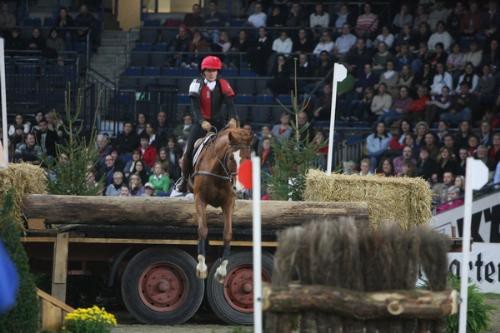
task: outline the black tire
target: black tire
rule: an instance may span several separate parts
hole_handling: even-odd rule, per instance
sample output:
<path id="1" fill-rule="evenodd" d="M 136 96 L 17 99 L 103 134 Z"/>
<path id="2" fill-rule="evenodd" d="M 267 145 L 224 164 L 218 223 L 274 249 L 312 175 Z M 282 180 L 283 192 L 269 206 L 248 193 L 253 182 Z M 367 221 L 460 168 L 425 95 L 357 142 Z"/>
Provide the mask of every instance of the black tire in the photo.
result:
<path id="1" fill-rule="evenodd" d="M 196 278 L 196 261 L 185 251 L 173 248 L 163 248 L 153 247 L 141 251 L 130 260 L 122 276 L 121 291 L 123 302 L 130 313 L 139 321 L 146 324 L 168 324 L 172 325 L 184 323 L 194 315 L 202 303 L 204 295 L 204 281 Z M 175 309 L 168 308 L 169 304 L 162 305 L 161 311 L 153 309 L 156 304 L 148 299 L 145 292 L 141 292 L 143 284 L 148 279 L 142 275 L 147 276 L 146 272 L 152 272 L 155 267 L 159 267 L 174 272 L 179 281 L 181 281 L 183 288 L 177 288 L 176 297 L 174 301 L 175 305 Z M 145 289 L 151 287 L 144 285 Z"/>
<path id="2" fill-rule="evenodd" d="M 236 325 L 251 325 L 253 322 L 253 311 L 249 310 L 243 312 L 233 306 L 228 300 L 228 296 L 226 296 L 225 291 L 230 278 L 231 272 L 238 267 L 253 267 L 253 257 L 251 251 L 245 251 L 230 255 L 227 269 L 228 275 L 223 284 L 219 283 L 214 276 L 217 269 L 220 263 L 221 259 L 218 260 L 211 266 L 207 281 L 207 298 L 211 308 L 213 311 L 220 319 L 229 324 Z M 264 277 L 270 281 L 273 267 L 273 256 L 266 252 L 262 252 L 262 269 Z"/>

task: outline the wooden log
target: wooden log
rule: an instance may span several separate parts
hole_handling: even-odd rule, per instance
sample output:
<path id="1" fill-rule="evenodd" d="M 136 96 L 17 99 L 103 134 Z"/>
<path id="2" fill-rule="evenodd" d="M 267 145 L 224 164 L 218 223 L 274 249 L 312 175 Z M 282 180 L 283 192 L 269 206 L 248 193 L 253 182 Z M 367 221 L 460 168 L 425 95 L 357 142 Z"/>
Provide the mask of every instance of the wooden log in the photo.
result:
<path id="1" fill-rule="evenodd" d="M 315 285 L 300 285 L 292 284 L 287 288 L 271 290 L 269 285 L 264 286 L 263 295 L 263 310 L 273 312 L 284 312 L 288 313 L 308 311 L 330 312 L 342 316 L 359 320 L 366 320 L 392 317 L 397 316 L 403 318 L 436 319 L 445 317 L 457 313 L 458 305 L 458 293 L 454 290 L 449 290 L 434 292 L 423 290 L 406 290 L 375 292 L 360 292 L 327 286 Z"/>
<path id="2" fill-rule="evenodd" d="M 152 225 L 191 226 L 196 225 L 195 218 L 196 213 L 193 201 L 176 198 L 125 197 L 77 196 L 35 195 L 26 195 L 23 199 L 23 213 L 28 218 L 43 218 L 49 224 L 79 224 Z M 326 203 L 312 202 L 262 201 L 262 224 L 270 228 L 282 228 L 288 226 L 301 224 L 314 219 L 333 218 L 344 216 L 353 216 L 358 221 L 368 221 L 368 209 L 367 204 L 362 202 L 348 203 L 330 202 Z M 233 216 L 233 225 L 251 227 L 252 219 L 252 202 L 247 200 L 237 200 Z M 222 209 L 209 207 L 207 211 L 209 226 L 223 226 Z"/>

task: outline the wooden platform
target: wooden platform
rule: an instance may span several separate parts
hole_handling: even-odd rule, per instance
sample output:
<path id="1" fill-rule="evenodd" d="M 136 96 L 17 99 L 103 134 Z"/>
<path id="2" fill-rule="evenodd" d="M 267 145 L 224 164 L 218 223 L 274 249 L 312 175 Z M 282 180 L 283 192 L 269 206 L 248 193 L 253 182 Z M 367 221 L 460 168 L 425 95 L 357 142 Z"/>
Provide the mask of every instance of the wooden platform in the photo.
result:
<path id="1" fill-rule="evenodd" d="M 43 291 L 37 288 L 37 295 L 40 302 L 41 310 L 41 329 L 51 331 L 59 331 L 63 324 L 65 316 L 69 313 L 75 310 L 63 302 Z"/>

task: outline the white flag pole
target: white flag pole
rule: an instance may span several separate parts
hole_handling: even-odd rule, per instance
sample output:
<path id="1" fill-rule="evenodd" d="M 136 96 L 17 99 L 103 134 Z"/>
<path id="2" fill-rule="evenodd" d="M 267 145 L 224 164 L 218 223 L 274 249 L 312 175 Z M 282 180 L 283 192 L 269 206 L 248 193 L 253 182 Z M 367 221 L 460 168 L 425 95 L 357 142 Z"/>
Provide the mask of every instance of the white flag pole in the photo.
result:
<path id="1" fill-rule="evenodd" d="M 253 300 L 254 308 L 254 333 L 262 333 L 262 298 L 261 253 L 261 178 L 260 157 L 256 156 L 252 156 L 252 197 L 253 219 L 253 276 L 254 286 L 253 290 L 254 294 Z"/>
<path id="2" fill-rule="evenodd" d="M 0 168 L 8 166 L 8 155 L 9 157 L 8 148 L 8 135 L 7 112 L 6 90 L 5 67 L 5 40 L 2 38 L 0 38 L 0 88 L 1 92 L 0 99 L 1 97 L 2 127 L 2 140 L 0 144 L 0 153 L 3 149 L 3 154 L 0 158 Z"/>
<path id="3" fill-rule="evenodd" d="M 335 120 L 336 105 L 337 95 L 337 84 L 345 79 L 347 75 L 347 69 L 341 64 L 335 62 L 334 67 L 332 85 L 331 111 L 330 122 L 329 134 L 328 149 L 327 168 L 327 172 L 329 175 L 332 173 L 333 151 L 334 130 Z"/>
<path id="4" fill-rule="evenodd" d="M 460 277 L 461 281 L 460 295 L 461 301 L 460 305 L 459 324 L 459 333 L 466 333 L 467 323 L 468 292 L 469 272 L 469 266 L 471 235 L 471 221 L 473 197 L 473 190 L 478 190 L 484 186 L 488 180 L 488 169 L 482 161 L 469 157 L 466 162 L 465 200 L 464 203 L 464 220 L 462 236 L 462 250 L 463 254 Z"/>

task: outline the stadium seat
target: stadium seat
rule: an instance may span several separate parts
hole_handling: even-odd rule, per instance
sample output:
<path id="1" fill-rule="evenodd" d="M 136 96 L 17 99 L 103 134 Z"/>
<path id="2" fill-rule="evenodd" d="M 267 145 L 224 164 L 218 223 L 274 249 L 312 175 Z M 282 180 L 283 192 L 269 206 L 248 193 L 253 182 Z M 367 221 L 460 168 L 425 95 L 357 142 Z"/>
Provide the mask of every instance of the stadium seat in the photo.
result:
<path id="1" fill-rule="evenodd" d="M 149 56 L 147 53 L 143 52 L 132 52 L 131 55 L 131 64 L 134 66 L 148 66 L 150 65 L 149 60 Z"/>
<path id="2" fill-rule="evenodd" d="M 257 95 L 256 98 L 256 104 L 263 105 L 271 105 L 275 103 L 273 96 L 269 95 Z"/>
<path id="3" fill-rule="evenodd" d="M 235 104 L 239 104 L 248 105 L 254 104 L 255 100 L 253 95 L 239 94 L 235 96 Z"/>
<path id="4" fill-rule="evenodd" d="M 354 135 L 347 138 L 346 143 L 346 145 L 351 145 L 356 144 L 360 142 L 364 141 L 364 139 L 363 135 Z"/>
<path id="5" fill-rule="evenodd" d="M 177 103 L 180 104 L 190 104 L 190 100 L 188 95 L 186 94 L 178 94 L 177 97 Z"/>
<path id="6" fill-rule="evenodd" d="M 199 75 L 199 73 L 198 69 L 184 68 L 182 69 L 181 70 L 180 75 L 182 76 L 195 77 Z"/>
<path id="7" fill-rule="evenodd" d="M 161 42 L 162 43 L 157 43 L 153 45 L 153 51 L 166 52 L 167 50 L 168 45 L 167 43 Z"/>
<path id="8" fill-rule="evenodd" d="M 143 25 L 145 26 L 143 27 L 159 27 L 161 25 L 161 21 L 158 19 L 154 19 L 152 20 L 145 20 Z"/>
<path id="9" fill-rule="evenodd" d="M 271 113 L 270 111 L 271 121 L 273 123 L 278 123 L 283 113 L 286 112 L 286 109 L 281 106 L 273 106 L 275 107 L 271 107 Z"/>
<path id="10" fill-rule="evenodd" d="M 155 29 L 141 29 L 140 34 L 140 41 L 144 43 L 155 43 L 158 37 L 158 31 Z"/>
<path id="11" fill-rule="evenodd" d="M 137 79 L 134 77 L 121 76 L 119 80 L 119 86 L 120 88 L 131 89 L 135 89 L 137 86 Z"/>
<path id="12" fill-rule="evenodd" d="M 160 76 L 161 74 L 161 69 L 160 67 L 150 66 L 146 66 L 148 67 L 143 67 L 142 75 L 145 76 Z"/>
<path id="13" fill-rule="evenodd" d="M 236 90 L 237 90 L 239 94 L 250 94 L 252 95 L 256 93 L 255 84 L 255 80 L 251 79 L 239 78 L 241 79 L 237 79 L 236 84 Z"/>
<path id="14" fill-rule="evenodd" d="M 268 82 L 264 79 L 259 79 L 255 80 L 256 89 L 256 93 L 259 94 L 264 94 L 268 92 L 267 83 Z"/>
<path id="15" fill-rule="evenodd" d="M 240 76 L 256 77 L 257 75 L 254 71 L 246 69 L 241 69 L 240 72 Z"/>
<path id="16" fill-rule="evenodd" d="M 251 111 L 251 118 L 252 122 L 261 124 L 264 123 L 269 123 L 270 119 L 270 108 L 256 105 L 257 106 L 254 106 L 250 107 Z"/>
<path id="17" fill-rule="evenodd" d="M 292 104 L 291 97 L 290 95 L 280 95 L 279 94 L 278 99 L 283 105 L 288 106 Z"/>
<path id="18" fill-rule="evenodd" d="M 240 122 L 240 123 L 244 123 L 250 120 L 250 116 L 249 107 L 245 106 L 240 106 L 236 105 L 235 107 L 235 111 L 238 115 Z"/>
<path id="19" fill-rule="evenodd" d="M 167 59 L 166 55 L 164 53 L 154 52 L 152 53 L 151 54 L 151 65 L 153 66 L 164 67 L 167 60 Z"/>
<path id="20" fill-rule="evenodd" d="M 44 27 L 48 27 L 50 28 L 54 26 L 54 19 L 51 17 L 46 17 L 45 16 L 43 25 Z"/>
<path id="21" fill-rule="evenodd" d="M 231 77 L 235 77 L 238 76 L 238 70 L 236 69 L 229 68 L 227 69 L 223 69 L 221 73 L 222 76 L 227 78 Z"/>
<path id="22" fill-rule="evenodd" d="M 143 52 L 151 51 L 152 45 L 153 44 L 149 43 L 141 42 L 142 43 L 137 43 L 134 49 L 134 51 L 145 51 Z"/>
<path id="23" fill-rule="evenodd" d="M 157 82 L 156 78 L 152 77 L 142 77 L 138 79 L 138 86 L 141 88 L 146 88 L 157 84 Z"/>
<path id="24" fill-rule="evenodd" d="M 127 68 L 126 68 L 123 74 L 127 76 L 140 76 L 142 68 L 137 66 L 131 66 Z"/>
<path id="25" fill-rule="evenodd" d="M 164 76 L 163 76 L 158 79 L 158 84 L 164 86 L 177 86 L 177 79 L 172 77 Z"/>
<path id="26" fill-rule="evenodd" d="M 187 93 L 189 89 L 189 85 L 190 85 L 193 79 L 192 77 L 188 78 L 187 77 L 185 78 L 181 78 L 177 80 L 177 86 L 179 90 L 180 93 Z"/>
<path id="27" fill-rule="evenodd" d="M 174 40 L 176 35 L 177 35 L 177 29 L 173 29 L 169 28 L 171 29 L 162 29 L 160 33 L 161 40 L 164 41 L 170 41 Z"/>
<path id="28" fill-rule="evenodd" d="M 162 75 L 165 76 L 180 76 L 180 69 L 178 68 L 163 68 L 162 71 Z"/>

